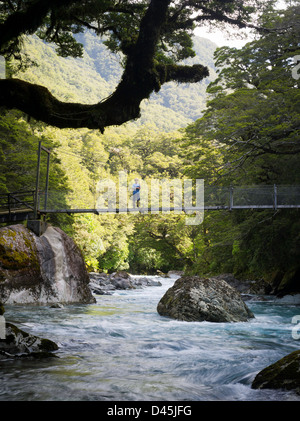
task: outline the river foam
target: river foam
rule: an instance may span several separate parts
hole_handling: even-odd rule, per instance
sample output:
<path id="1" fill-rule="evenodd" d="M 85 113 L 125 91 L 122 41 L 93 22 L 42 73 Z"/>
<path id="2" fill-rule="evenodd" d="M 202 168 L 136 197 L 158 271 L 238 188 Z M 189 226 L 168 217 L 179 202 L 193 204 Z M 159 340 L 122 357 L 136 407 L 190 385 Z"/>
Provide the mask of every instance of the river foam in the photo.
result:
<path id="1" fill-rule="evenodd" d="M 155 277 L 163 285 L 134 290 L 116 291 L 111 295 L 96 296 L 97 303 L 85 305 L 73 304 L 57 310 L 49 307 L 7 306 L 5 315 L 7 320 L 36 335 L 48 338 L 59 344 L 58 359 L 41 362 L 37 361 L 1 362 L 0 400 L 88 400 L 175 401 L 262 400 L 300 400 L 293 392 L 267 390 L 252 390 L 251 384 L 256 374 L 268 365 L 299 348 L 299 341 L 292 338 L 292 318 L 300 312 L 299 306 L 279 303 L 273 300 L 257 301 L 252 300 L 247 303 L 256 317 L 248 322 L 231 323 L 183 322 L 159 316 L 156 310 L 157 303 L 176 278 L 168 279 Z"/>

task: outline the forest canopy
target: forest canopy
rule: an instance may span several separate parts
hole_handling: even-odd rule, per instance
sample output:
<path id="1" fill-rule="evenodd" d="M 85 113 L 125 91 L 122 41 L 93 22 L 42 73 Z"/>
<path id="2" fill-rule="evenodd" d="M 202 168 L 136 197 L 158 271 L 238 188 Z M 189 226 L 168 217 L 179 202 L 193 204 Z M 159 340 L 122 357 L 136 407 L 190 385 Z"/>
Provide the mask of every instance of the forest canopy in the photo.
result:
<path id="1" fill-rule="evenodd" d="M 40 139 L 51 151 L 50 189 L 48 203 L 55 207 L 72 209 L 95 208 L 98 181 L 108 178 L 117 182 L 119 171 L 127 172 L 129 181 L 136 177 L 146 182 L 152 179 L 205 179 L 205 191 L 211 186 L 228 190 L 230 186 L 252 188 L 258 186 L 257 191 L 271 190 L 275 184 L 288 199 L 294 191 L 299 204 L 300 157 L 299 80 L 294 59 L 300 56 L 299 43 L 299 6 L 293 6 L 291 1 L 285 10 L 270 9 L 259 18 L 257 24 L 265 30 L 260 36 L 240 49 L 223 47 L 216 50 L 213 61 L 212 52 L 216 46 L 202 39 L 193 39 L 197 57 L 185 59 L 185 64 L 191 65 L 199 58 L 215 77 L 206 79 L 202 86 L 207 86 L 207 104 L 198 84 L 176 86 L 175 82 L 164 85 L 158 94 L 153 95 L 144 109 L 148 119 L 145 126 L 145 117 L 118 127 L 109 127 L 103 135 L 98 130 L 71 128 L 60 129 L 39 123 L 18 111 L 4 110 L 0 119 L 0 192 L 5 193 L 19 189 L 35 189 L 36 148 Z M 240 279 L 258 280 L 262 286 L 265 281 L 271 293 L 299 292 L 300 260 L 299 209 L 274 209 L 267 210 L 206 211 L 203 223 L 193 226 L 185 225 L 185 215 L 178 214 L 120 215 L 77 214 L 73 216 L 52 214 L 47 216 L 47 221 L 59 226 L 75 239 L 82 251 L 89 270 L 103 271 L 128 270 L 132 273 L 152 273 L 177 269 L 200 275 L 210 276 L 215 274 L 232 273 Z M 28 67 L 25 72 L 13 75 L 34 86 L 40 79 L 61 102 L 95 101 L 102 91 L 107 95 L 122 73 L 122 68 L 113 66 L 117 56 L 111 53 L 112 61 L 108 60 L 108 52 L 95 34 L 90 30 L 76 36 L 76 40 L 84 45 L 84 58 L 62 58 L 55 53 L 53 44 L 47 44 L 36 35 L 27 37 L 26 50 L 30 59 L 43 59 L 39 67 Z M 118 41 L 112 37 L 104 37 L 105 43 L 112 42 L 110 49 L 120 53 Z M 41 169 L 41 179 L 43 184 L 46 167 L 44 160 Z M 182 117 L 189 117 L 192 121 L 186 122 Z M 127 65 L 125 54 L 123 65 Z"/>
<path id="2" fill-rule="evenodd" d="M 275 2 L 259 0 L 222 0 L 185 1 L 157 0 L 145 1 L 123 0 L 34 0 L 10 1 L 0 1 L 0 53 L 8 59 L 22 59 L 21 46 L 24 35 L 35 34 L 44 40 L 56 44 L 58 55 L 78 57 L 82 55 L 82 45 L 76 41 L 75 35 L 88 29 L 93 31 L 98 35 L 107 37 L 106 44 L 111 52 L 122 52 L 124 70 L 118 85 L 113 93 L 107 98 L 99 98 L 99 102 L 92 104 L 65 102 L 60 101 L 45 87 L 14 78 L 0 79 L 0 106 L 19 109 L 35 119 L 60 128 L 77 128 L 84 127 L 103 131 L 106 126 L 119 125 L 140 116 L 140 105 L 143 99 L 148 98 L 152 92 L 158 92 L 163 84 L 169 81 L 197 83 L 208 76 L 208 69 L 200 63 L 191 66 L 179 64 L 183 59 L 195 56 L 191 39 L 195 27 L 207 24 L 216 26 L 233 25 L 239 28 L 256 27 L 258 16 Z"/>

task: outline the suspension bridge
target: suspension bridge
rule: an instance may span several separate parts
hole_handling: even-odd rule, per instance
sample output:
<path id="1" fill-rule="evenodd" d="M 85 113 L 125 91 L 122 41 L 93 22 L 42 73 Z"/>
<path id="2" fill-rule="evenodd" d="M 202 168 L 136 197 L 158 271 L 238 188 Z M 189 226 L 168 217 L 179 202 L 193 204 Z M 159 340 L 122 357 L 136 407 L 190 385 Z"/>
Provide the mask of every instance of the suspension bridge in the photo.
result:
<path id="1" fill-rule="evenodd" d="M 198 206 L 186 205 L 182 198 L 172 205 L 170 199 L 167 206 L 162 205 L 162 200 L 157 199 L 148 206 L 148 199 L 141 202 L 141 207 L 129 207 L 127 199 L 122 206 L 104 206 L 98 201 L 97 197 L 82 198 L 76 197 L 76 193 L 72 193 L 49 191 L 48 185 L 50 156 L 51 151 L 44 147 L 39 140 L 35 190 L 25 190 L 0 194 L 0 222 L 5 224 L 26 221 L 28 226 L 37 234 L 42 232 L 41 220 L 44 224 L 46 215 L 64 213 L 69 214 L 92 213 L 97 215 L 106 214 L 137 213 L 144 214 L 171 213 L 169 212 L 192 214 L 196 212 L 225 210 L 230 211 L 246 209 L 263 210 L 296 209 L 300 208 L 300 185 L 267 185 L 245 186 L 214 186 L 208 185 L 202 186 L 201 207 L 197 199 Z M 42 151 L 47 153 L 47 167 L 45 187 L 44 191 L 40 191 L 40 164 Z M 97 206 L 99 202 L 102 206 Z"/>
<path id="2" fill-rule="evenodd" d="M 0 223 L 14 222 L 39 219 L 47 215 L 63 213 L 69 214 L 88 213 L 92 213 L 97 215 L 110 213 L 114 214 L 129 213 L 135 212 L 140 214 L 155 213 L 166 213 L 170 212 L 181 213 L 190 213 L 198 211 L 207 211 L 226 210 L 231 211 L 244 209 L 261 210 L 296 209 L 300 208 L 300 186 L 290 185 L 258 185 L 254 186 L 231 186 L 227 187 L 221 186 L 205 186 L 203 206 L 192 206 L 188 207 L 180 206 L 118 207 L 105 207 L 99 208 L 91 206 L 82 208 L 67 206 L 68 197 L 61 192 L 37 191 L 21 191 L 3 194 L 0 194 Z M 76 203 L 76 198 L 72 197 L 71 200 Z"/>

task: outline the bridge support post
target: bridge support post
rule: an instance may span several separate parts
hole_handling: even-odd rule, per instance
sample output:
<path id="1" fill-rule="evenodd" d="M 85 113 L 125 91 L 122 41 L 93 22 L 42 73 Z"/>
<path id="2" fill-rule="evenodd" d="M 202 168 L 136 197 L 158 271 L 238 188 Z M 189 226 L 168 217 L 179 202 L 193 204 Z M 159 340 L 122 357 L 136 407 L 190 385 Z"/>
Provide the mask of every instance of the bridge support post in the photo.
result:
<path id="1" fill-rule="evenodd" d="M 230 186 L 229 195 L 229 210 L 231 211 L 233 207 L 233 186 Z"/>
<path id="2" fill-rule="evenodd" d="M 46 222 L 43 220 L 28 220 L 27 223 L 27 228 L 32 231 L 35 235 L 40 236 L 45 232 L 48 226 L 47 222 Z"/>
<path id="3" fill-rule="evenodd" d="M 41 141 L 39 141 L 38 148 L 38 158 L 37 163 L 36 182 L 35 196 L 34 209 L 34 219 L 37 220 L 37 215 L 39 196 L 39 186 L 40 168 L 41 149 Z"/>
<path id="4" fill-rule="evenodd" d="M 39 190 L 40 172 L 41 152 L 42 150 L 46 152 L 47 152 L 48 156 L 47 157 L 47 166 L 46 181 L 45 200 L 44 205 L 46 210 L 47 206 L 48 192 L 49 179 L 49 176 L 50 158 L 51 151 L 43 146 L 42 145 L 42 141 L 39 141 L 38 148 L 38 153 L 37 151 L 38 157 L 37 161 L 36 180 L 35 198 L 34 203 L 34 220 L 37 220 L 38 216 L 39 200 Z"/>

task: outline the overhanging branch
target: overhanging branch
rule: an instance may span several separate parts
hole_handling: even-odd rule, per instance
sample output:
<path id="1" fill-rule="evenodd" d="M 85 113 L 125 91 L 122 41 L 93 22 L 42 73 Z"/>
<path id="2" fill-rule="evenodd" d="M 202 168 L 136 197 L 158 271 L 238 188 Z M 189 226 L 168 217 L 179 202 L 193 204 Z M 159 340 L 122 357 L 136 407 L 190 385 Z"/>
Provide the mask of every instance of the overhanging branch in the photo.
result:
<path id="1" fill-rule="evenodd" d="M 60 128 L 80 128 L 99 129 L 102 133 L 105 127 L 121 124 L 140 117 L 140 105 L 143 100 L 149 98 L 152 92 L 158 92 L 163 84 L 171 80 L 181 83 L 189 82 L 193 83 L 198 82 L 208 75 L 208 69 L 202 65 L 184 66 L 157 64 L 154 59 L 161 32 L 168 18 L 168 10 L 171 0 L 151 0 L 147 9 L 140 23 L 139 34 L 137 40 L 128 53 L 125 68 L 121 80 L 114 93 L 107 98 L 93 105 L 63 102 L 54 97 L 48 89 L 42 86 L 30 83 L 17 79 L 8 79 L 0 80 L 0 105 L 10 109 L 17 108 L 35 119 Z M 58 1 L 39 0 L 34 3 L 44 5 L 44 15 L 50 7 L 49 3 L 53 7 Z M 60 4 L 75 3 L 69 0 L 63 0 Z M 0 27 L 0 41 L 1 39 L 1 25 Z"/>
<path id="2" fill-rule="evenodd" d="M 161 65 L 155 64 L 154 57 L 161 30 L 167 19 L 168 9 L 171 0 L 152 0 L 140 24 L 140 29 L 138 39 L 128 55 L 125 68 L 120 82 L 114 93 L 106 99 L 92 105 L 62 102 L 55 98 L 47 88 L 17 79 L 8 79 L 0 80 L 0 105 L 10 109 L 15 108 L 24 112 L 36 119 L 60 128 L 78 128 L 85 127 L 91 129 L 99 129 L 102 133 L 105 127 L 121 124 L 140 117 L 140 105 L 143 100 L 149 98 L 152 92 L 159 91 L 162 84 L 171 80 L 181 82 L 198 82 L 208 75 L 208 69 L 200 65 L 189 66 Z"/>
<path id="3" fill-rule="evenodd" d="M 208 71 L 206 67 L 199 65 L 192 66 L 160 66 L 153 75 L 152 79 L 148 77 L 147 73 L 143 73 L 131 75 L 125 71 L 121 82 L 114 93 L 106 99 L 96 104 L 91 105 L 85 104 L 63 102 L 54 97 L 48 89 L 40 85 L 32 84 L 28 82 L 17 79 L 0 79 L 0 105 L 10 109 L 17 108 L 37 120 L 59 128 L 80 128 L 85 127 L 91 129 L 99 129 L 102 133 L 105 127 L 116 125 L 120 125 L 130 120 L 140 117 L 140 104 L 143 99 L 147 98 L 151 92 L 157 88 L 157 83 L 162 85 L 163 83 L 173 80 L 180 82 L 196 82 L 201 80 L 208 75 Z"/>

